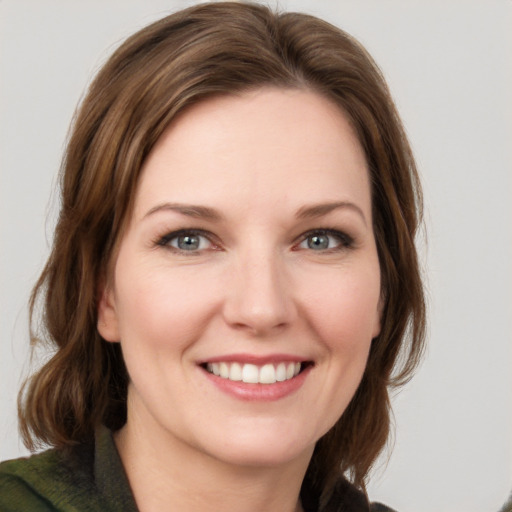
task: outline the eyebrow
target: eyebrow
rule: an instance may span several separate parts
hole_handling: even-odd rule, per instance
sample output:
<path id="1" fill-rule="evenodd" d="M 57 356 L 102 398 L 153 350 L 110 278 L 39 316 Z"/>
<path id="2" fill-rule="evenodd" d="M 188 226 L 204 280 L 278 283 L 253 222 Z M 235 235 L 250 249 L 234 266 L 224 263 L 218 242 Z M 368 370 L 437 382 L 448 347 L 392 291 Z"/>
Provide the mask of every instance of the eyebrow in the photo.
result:
<path id="1" fill-rule="evenodd" d="M 187 204 L 173 203 L 162 203 L 150 209 L 144 216 L 145 218 L 161 211 L 170 211 L 194 218 L 205 219 L 215 221 L 219 221 L 223 219 L 223 216 L 216 210 L 212 208 L 204 206 Z"/>
<path id="2" fill-rule="evenodd" d="M 361 208 L 354 203 L 347 201 L 339 201 L 335 202 L 324 203 L 301 207 L 297 212 L 296 217 L 299 219 L 310 219 L 324 216 L 338 209 L 349 209 L 355 211 L 362 219 L 366 227 L 367 224 L 367 220 Z"/>
<path id="3" fill-rule="evenodd" d="M 209 207 L 198 205 L 175 203 L 162 203 L 150 209 L 144 216 L 144 218 L 148 217 L 158 212 L 165 211 L 172 211 L 189 217 L 214 221 L 220 221 L 224 219 L 223 215 L 216 209 Z M 312 219 L 324 216 L 338 209 L 350 209 L 356 212 L 362 219 L 365 225 L 367 225 L 366 218 L 361 208 L 354 203 L 347 201 L 332 202 L 316 204 L 301 207 L 296 213 L 296 218 L 300 220 L 307 219 Z"/>

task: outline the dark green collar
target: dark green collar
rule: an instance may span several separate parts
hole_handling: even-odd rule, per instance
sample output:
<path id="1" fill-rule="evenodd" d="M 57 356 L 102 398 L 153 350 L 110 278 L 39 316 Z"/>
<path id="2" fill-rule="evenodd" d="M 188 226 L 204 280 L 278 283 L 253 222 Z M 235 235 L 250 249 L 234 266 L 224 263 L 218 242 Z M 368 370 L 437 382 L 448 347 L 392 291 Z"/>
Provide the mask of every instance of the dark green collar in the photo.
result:
<path id="1" fill-rule="evenodd" d="M 111 432 L 106 427 L 100 427 L 96 433 L 94 465 L 94 480 L 99 493 L 102 495 L 109 508 L 108 510 L 114 512 L 137 512 L 135 501 L 130 488 L 129 483 Z"/>

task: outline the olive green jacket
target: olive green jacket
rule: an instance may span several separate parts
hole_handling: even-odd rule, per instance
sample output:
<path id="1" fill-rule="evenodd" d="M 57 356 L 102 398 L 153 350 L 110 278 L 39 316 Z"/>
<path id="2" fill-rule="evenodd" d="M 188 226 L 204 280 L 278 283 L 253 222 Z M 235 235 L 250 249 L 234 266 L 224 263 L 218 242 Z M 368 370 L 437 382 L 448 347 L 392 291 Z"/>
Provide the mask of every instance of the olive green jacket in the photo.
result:
<path id="1" fill-rule="evenodd" d="M 98 432 L 94 443 L 75 446 L 70 451 L 49 450 L 33 456 L 0 463 L 0 512 L 138 512 L 125 472 L 110 431 L 103 427 Z M 327 505 L 323 510 L 319 511 L 317 498 L 303 490 L 301 496 L 305 512 L 394 512 L 380 504 L 369 505 L 364 495 L 343 479 L 338 485 Z"/>

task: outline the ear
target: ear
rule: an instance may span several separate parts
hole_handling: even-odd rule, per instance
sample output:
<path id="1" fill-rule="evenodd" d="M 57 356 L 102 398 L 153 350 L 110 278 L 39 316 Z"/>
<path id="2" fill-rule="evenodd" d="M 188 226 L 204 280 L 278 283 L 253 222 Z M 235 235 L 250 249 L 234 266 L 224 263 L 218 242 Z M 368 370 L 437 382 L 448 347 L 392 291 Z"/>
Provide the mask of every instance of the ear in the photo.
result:
<path id="1" fill-rule="evenodd" d="M 99 333 L 106 341 L 113 342 L 119 342 L 120 338 L 119 333 L 118 318 L 116 309 L 114 292 L 110 286 L 103 282 L 99 285 L 99 296 L 97 316 L 97 329 Z"/>

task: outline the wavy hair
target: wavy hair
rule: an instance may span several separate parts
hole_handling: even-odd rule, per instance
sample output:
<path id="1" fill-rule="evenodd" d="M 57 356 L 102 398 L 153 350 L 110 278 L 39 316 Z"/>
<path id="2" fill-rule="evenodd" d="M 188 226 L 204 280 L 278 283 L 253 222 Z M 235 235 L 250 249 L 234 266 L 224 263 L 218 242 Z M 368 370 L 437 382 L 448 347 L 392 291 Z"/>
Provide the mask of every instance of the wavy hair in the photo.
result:
<path id="1" fill-rule="evenodd" d="M 89 440 L 100 423 L 115 431 L 125 423 L 128 376 L 118 344 L 104 342 L 97 330 L 98 283 L 109 276 L 109 266 L 131 210 L 143 162 L 162 133 L 186 107 L 216 95 L 228 95 L 266 86 L 312 90 L 336 103 L 351 122 L 366 156 L 371 184 L 374 229 L 380 264 L 384 302 L 381 334 L 372 341 L 367 366 L 354 398 L 334 427 L 318 443 L 306 474 L 320 494 L 327 492 L 342 473 L 363 490 L 369 470 L 386 443 L 390 430 L 389 390 L 405 383 L 412 375 L 422 355 L 425 335 L 425 300 L 414 238 L 421 222 L 422 196 L 414 159 L 401 122 L 381 72 L 366 50 L 346 33 L 324 21 L 305 14 L 276 12 L 254 3 L 224 2 L 196 5 L 159 20 L 127 39 L 112 55 L 91 84 L 75 116 L 61 170 L 62 205 L 49 258 L 30 299 L 31 326 L 40 325 L 41 333 L 31 327 L 31 343 L 49 342 L 55 353 L 48 362 L 26 382 L 19 396 L 20 431 L 29 449 L 44 443 L 60 448 Z"/>

